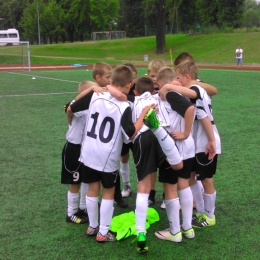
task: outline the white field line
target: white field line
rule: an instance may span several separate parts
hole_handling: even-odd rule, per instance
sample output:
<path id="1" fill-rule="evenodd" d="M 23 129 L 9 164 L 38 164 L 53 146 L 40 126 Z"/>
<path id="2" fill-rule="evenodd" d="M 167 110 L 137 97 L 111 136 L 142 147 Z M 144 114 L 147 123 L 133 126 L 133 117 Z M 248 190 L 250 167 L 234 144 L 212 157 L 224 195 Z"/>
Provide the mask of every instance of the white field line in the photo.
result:
<path id="1" fill-rule="evenodd" d="M 55 95 L 72 94 L 78 93 L 76 92 L 60 92 L 58 93 L 46 93 L 28 94 L 24 94 L 6 95 L 0 95 L 0 98 L 7 97 L 21 97 L 34 96 L 38 96 Z M 47 77 L 41 76 L 37 76 L 25 74 L 12 72 L 8 72 L 8 73 L 18 75 L 30 77 L 34 77 L 46 79 L 51 80 L 60 81 L 64 82 L 75 83 L 79 84 L 81 82 L 66 80 L 58 79 Z"/>
<path id="2" fill-rule="evenodd" d="M 51 78 L 50 77 L 38 76 L 30 74 L 29 76 L 29 74 L 25 74 L 13 72 L 7 72 L 10 74 L 20 75 L 23 76 L 34 77 L 46 79 L 50 80 L 59 81 L 66 82 L 75 83 L 79 84 L 81 82 L 75 81 L 65 80 L 61 79 Z"/>

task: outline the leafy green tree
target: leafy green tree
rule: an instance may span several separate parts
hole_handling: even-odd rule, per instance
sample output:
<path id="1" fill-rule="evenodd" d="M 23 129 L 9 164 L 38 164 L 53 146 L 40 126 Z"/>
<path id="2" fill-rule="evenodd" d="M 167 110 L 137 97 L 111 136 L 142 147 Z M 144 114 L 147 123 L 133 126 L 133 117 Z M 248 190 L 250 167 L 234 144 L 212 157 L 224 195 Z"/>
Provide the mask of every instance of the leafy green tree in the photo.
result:
<path id="1" fill-rule="evenodd" d="M 64 28 L 61 27 L 64 23 L 65 18 L 63 10 L 59 4 L 57 4 L 55 0 L 50 0 L 44 7 L 43 11 L 41 15 L 41 33 L 44 38 L 46 43 L 49 38 L 50 43 L 52 43 L 54 38 L 55 42 L 58 42 L 61 34 L 62 36 L 65 32 Z"/>
<path id="2" fill-rule="evenodd" d="M 29 0 L 3 0 L 1 1 L 0 2 L 1 18 L 4 18 L 4 24 L 6 29 L 11 28 L 15 28 L 19 30 L 19 22 L 22 16 L 24 10 L 26 6 L 29 2 Z"/>
<path id="3" fill-rule="evenodd" d="M 245 0 L 228 0 L 230 1 L 222 0 L 217 0 L 218 12 L 218 24 L 222 27 L 226 27 L 226 26 L 230 27 L 237 28 L 242 25 L 242 19 L 243 17 Z"/>
<path id="4" fill-rule="evenodd" d="M 141 0 L 121 0 L 120 3 L 120 12 L 119 12 L 121 17 L 118 20 L 118 24 L 117 28 L 121 30 L 126 31 L 127 36 L 129 37 L 133 37 L 144 36 L 145 22 L 145 15 L 143 6 L 140 1 Z"/>
<path id="5" fill-rule="evenodd" d="M 196 8 L 197 22 L 204 25 L 218 25 L 218 18 L 217 16 L 218 12 L 218 8 L 217 1 L 207 0 L 196 0 L 195 3 Z"/>

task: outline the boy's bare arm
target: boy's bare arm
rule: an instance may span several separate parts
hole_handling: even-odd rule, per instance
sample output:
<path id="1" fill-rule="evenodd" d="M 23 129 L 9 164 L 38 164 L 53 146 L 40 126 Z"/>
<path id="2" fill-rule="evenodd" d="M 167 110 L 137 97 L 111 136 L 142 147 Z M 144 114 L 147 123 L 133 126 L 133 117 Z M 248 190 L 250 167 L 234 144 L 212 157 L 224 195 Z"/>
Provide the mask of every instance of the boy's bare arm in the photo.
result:
<path id="1" fill-rule="evenodd" d="M 159 94 L 162 100 L 166 100 L 166 94 L 170 91 L 174 91 L 179 93 L 185 97 L 194 99 L 195 98 L 197 97 L 197 93 L 195 91 L 188 88 L 177 85 L 167 84 L 160 89 Z"/>
<path id="2" fill-rule="evenodd" d="M 216 153 L 216 147 L 215 138 L 211 121 L 210 121 L 209 117 L 206 117 L 200 120 L 202 124 L 208 138 L 208 143 L 205 150 L 205 154 L 208 154 L 208 158 L 209 160 L 213 159 Z"/>
<path id="3" fill-rule="evenodd" d="M 68 124 L 71 125 L 73 114 L 73 113 L 70 106 L 69 105 L 66 112 L 67 116 Z"/>
<path id="4" fill-rule="evenodd" d="M 194 80 L 192 80 L 190 84 L 190 86 L 195 85 L 193 84 L 201 86 L 207 93 L 209 95 L 216 95 L 218 91 L 217 88 L 216 88 L 210 84 L 207 83 Z"/>
<path id="5" fill-rule="evenodd" d="M 185 127 L 184 132 L 175 132 L 170 135 L 176 140 L 183 140 L 187 139 L 190 134 L 192 127 L 194 119 L 194 114 L 195 110 L 194 106 L 190 106 L 186 111 L 184 117 L 185 123 Z"/>
<path id="6" fill-rule="evenodd" d="M 92 91 L 96 92 L 97 93 L 102 93 L 106 91 L 107 91 L 107 89 L 103 87 L 101 87 L 95 84 L 95 85 L 92 86 L 83 91 L 79 94 L 78 95 L 75 99 L 75 101 L 76 101 L 85 96 Z"/>
<path id="7" fill-rule="evenodd" d="M 121 101 L 127 101 L 127 97 L 126 94 L 123 93 L 114 87 L 110 85 L 107 85 L 106 87 L 109 93 L 118 100 Z"/>

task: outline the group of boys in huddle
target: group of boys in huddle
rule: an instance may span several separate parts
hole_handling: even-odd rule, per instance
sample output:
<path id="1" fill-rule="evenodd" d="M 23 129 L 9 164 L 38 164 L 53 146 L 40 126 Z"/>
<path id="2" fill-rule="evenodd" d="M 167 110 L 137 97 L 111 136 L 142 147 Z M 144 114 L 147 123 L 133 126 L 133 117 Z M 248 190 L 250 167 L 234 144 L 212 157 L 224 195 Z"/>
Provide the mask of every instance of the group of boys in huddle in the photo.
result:
<path id="1" fill-rule="evenodd" d="M 190 239 L 195 237 L 194 227 L 199 228 L 216 225 L 215 213 L 216 193 L 212 177 L 216 174 L 217 157 L 221 152 L 220 138 L 212 115 L 211 96 L 217 93 L 216 88 L 198 80 L 198 69 L 192 56 L 187 53 L 182 53 L 174 61 L 174 70 L 161 61 L 155 60 L 148 64 L 148 75 L 136 78 L 137 71 L 131 63 L 115 67 L 113 73 L 110 65 L 101 61 L 94 65 L 92 71 L 95 82 L 84 81 L 79 84 L 78 91 L 79 95 L 65 106 L 69 125 L 69 129 L 66 136 L 67 141 L 62 151 L 62 164 L 61 183 L 70 184 L 68 195 L 68 207 L 66 221 L 79 224 L 90 222 L 85 234 L 95 236 L 98 242 L 115 241 L 115 235 L 109 231 L 114 209 L 114 201 L 120 205 L 123 201 L 122 196 L 127 197 L 131 192 L 129 158 L 129 150 L 132 150 L 133 158 L 138 182 L 135 213 L 137 234 L 137 251 L 144 254 L 148 251 L 145 226 L 148 206 L 155 202 L 155 186 L 158 172 L 158 181 L 163 184 L 163 202 L 161 207 L 166 209 L 169 225 L 164 230 L 155 232 L 155 236 L 160 239 L 175 242 L 181 242 L 183 237 Z M 115 198 L 115 194 L 120 190 L 120 183 L 118 166 L 119 162 L 124 186 L 120 197 Z M 102 198 L 99 206 L 99 193 L 102 186 Z M 193 201 L 196 205 L 196 210 L 193 214 Z M 201 182 L 203 187 L 203 195 L 201 189 Z M 181 207 L 182 219 L 179 213 Z"/>

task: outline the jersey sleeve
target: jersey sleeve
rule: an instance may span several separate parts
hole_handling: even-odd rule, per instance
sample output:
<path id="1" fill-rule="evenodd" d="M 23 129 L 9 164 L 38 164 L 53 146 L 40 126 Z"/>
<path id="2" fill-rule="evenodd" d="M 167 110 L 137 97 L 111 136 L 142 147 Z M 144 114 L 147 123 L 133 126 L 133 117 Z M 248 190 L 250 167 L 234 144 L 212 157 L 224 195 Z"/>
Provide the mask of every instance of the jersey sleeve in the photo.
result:
<path id="1" fill-rule="evenodd" d="M 93 91 L 83 97 L 76 101 L 71 105 L 71 109 L 73 113 L 79 112 L 80 111 L 87 110 L 89 107 L 90 102 L 92 97 L 94 93 Z"/>
<path id="2" fill-rule="evenodd" d="M 193 99 L 190 99 L 191 103 L 194 104 L 195 104 L 198 99 L 202 99 L 200 93 L 200 92 L 197 86 L 191 86 L 190 89 L 195 91 L 197 95 L 197 97 Z"/>
<path id="3" fill-rule="evenodd" d="M 166 95 L 166 99 L 169 104 L 170 104 L 171 108 L 183 117 L 184 117 L 186 110 L 191 106 L 193 106 L 193 104 L 187 99 L 179 94 L 180 93 L 169 91 Z"/>
<path id="4" fill-rule="evenodd" d="M 132 137 L 133 136 L 135 132 L 135 128 L 134 124 L 132 120 L 132 112 L 130 107 L 127 107 L 122 116 L 121 121 L 121 125 L 124 133 L 128 138 L 128 139 Z"/>

